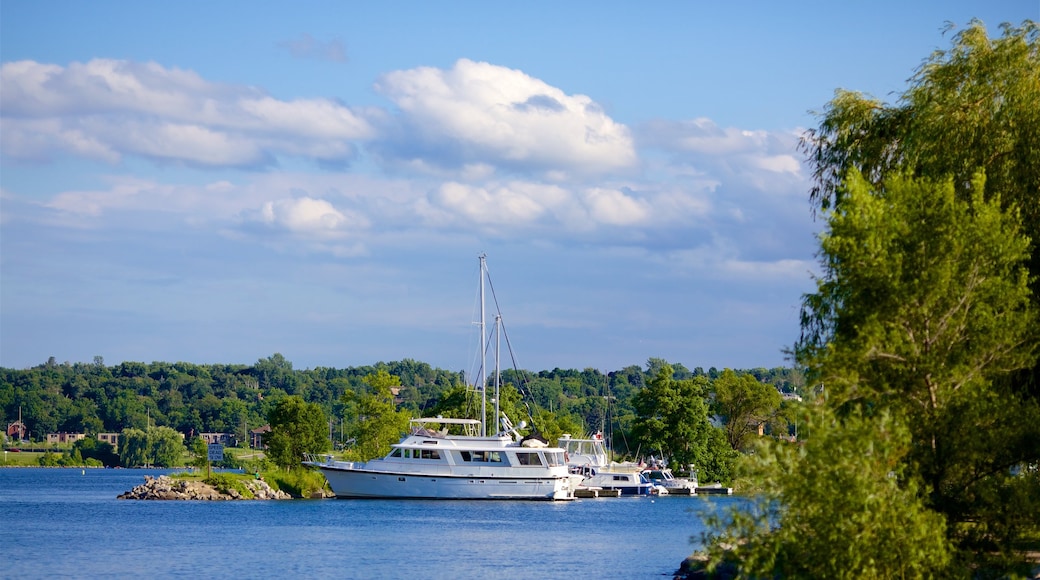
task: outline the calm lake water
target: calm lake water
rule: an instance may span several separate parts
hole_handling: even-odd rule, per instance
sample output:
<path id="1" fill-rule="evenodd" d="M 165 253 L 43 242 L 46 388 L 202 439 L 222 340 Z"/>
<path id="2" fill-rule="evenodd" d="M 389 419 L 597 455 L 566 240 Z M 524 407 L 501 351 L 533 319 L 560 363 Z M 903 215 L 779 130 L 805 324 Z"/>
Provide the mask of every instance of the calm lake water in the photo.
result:
<path id="1" fill-rule="evenodd" d="M 702 517 L 714 510 L 741 500 L 731 497 L 634 497 L 575 500 L 571 502 L 327 500 L 209 502 L 116 500 L 116 496 L 144 482 L 144 476 L 166 473 L 154 470 L 0 468 L 0 578 L 244 577 L 380 578 L 627 579 L 669 577 L 697 546 L 690 541 L 703 531 Z"/>

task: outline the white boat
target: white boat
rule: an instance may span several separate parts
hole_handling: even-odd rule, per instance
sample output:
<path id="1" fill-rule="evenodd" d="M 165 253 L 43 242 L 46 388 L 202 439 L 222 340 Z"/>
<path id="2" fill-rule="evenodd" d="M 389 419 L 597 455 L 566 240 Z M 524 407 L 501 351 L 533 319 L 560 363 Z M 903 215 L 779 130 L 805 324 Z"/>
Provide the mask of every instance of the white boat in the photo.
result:
<path id="1" fill-rule="evenodd" d="M 483 420 L 439 417 L 414 419 L 410 422 L 410 430 L 385 457 L 364 462 L 336 461 L 329 455 L 309 458 L 303 463 L 318 468 L 324 475 L 337 498 L 476 499 L 572 500 L 580 478 L 569 473 L 563 448 L 549 447 L 545 441 L 534 437 L 522 437 L 518 431 L 526 426 L 523 422 L 516 428 L 502 415 L 502 429 L 494 435 L 486 435 Z M 480 317 L 481 357 L 485 351 L 483 289 L 486 270 L 485 257 L 480 255 L 481 310 Z M 482 418 L 486 407 L 485 382 L 481 363 Z M 495 397 L 495 417 L 500 416 L 497 391 Z M 496 353 L 496 391 L 499 384 Z"/>
<path id="2" fill-rule="evenodd" d="M 658 488 L 639 471 L 611 471 L 607 469 L 599 470 L 594 469 L 593 474 L 586 478 L 580 483 L 580 487 L 590 489 L 619 490 L 622 495 L 651 495 L 668 492 Z"/>
<path id="3" fill-rule="evenodd" d="M 620 463 L 611 461 L 601 432 L 586 438 L 574 438 L 568 434 L 561 435 L 557 445 L 565 451 L 565 458 L 570 472 L 583 478 L 578 487 L 586 489 L 620 490 L 622 495 L 648 495 L 663 492 L 641 474 L 643 466 L 629 462 Z"/>
<path id="4" fill-rule="evenodd" d="M 694 494 L 697 487 L 697 483 L 695 479 L 691 481 L 685 478 L 676 478 L 668 467 L 653 467 L 645 469 L 641 472 L 651 483 L 658 487 L 674 493 L 677 490 L 692 490 L 684 492 L 687 494 Z"/>
<path id="5" fill-rule="evenodd" d="M 366 462 L 334 461 L 330 455 L 304 462 L 321 470 L 335 495 L 340 498 L 486 499 L 572 500 L 578 481 L 568 473 L 562 449 L 548 447 L 537 439 L 523 439 L 515 429 L 482 438 L 476 431 L 480 424 L 480 420 L 441 418 L 424 418 L 411 421 L 411 432 L 395 445 L 387 456 Z M 468 434 L 451 434 L 452 426 L 461 426 Z"/>

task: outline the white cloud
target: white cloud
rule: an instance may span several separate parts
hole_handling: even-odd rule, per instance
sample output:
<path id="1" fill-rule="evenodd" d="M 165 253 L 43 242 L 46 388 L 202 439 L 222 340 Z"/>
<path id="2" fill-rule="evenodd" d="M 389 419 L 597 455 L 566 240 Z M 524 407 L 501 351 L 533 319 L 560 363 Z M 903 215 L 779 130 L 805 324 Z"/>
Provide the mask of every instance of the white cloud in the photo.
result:
<path id="1" fill-rule="evenodd" d="M 278 155 L 305 156 L 336 163 L 348 162 L 355 154 L 352 141 L 371 137 L 373 130 L 363 114 L 328 99 L 277 100 L 251 87 L 223 85 L 207 81 L 192 71 L 164 67 L 158 64 L 102 59 L 81 63 L 75 62 L 65 67 L 28 61 L 4 63 L 0 69 L 0 84 L 4 93 L 2 135 L 4 142 L 25 146 L 4 148 L 4 155 L 27 159 L 49 159 L 62 152 L 113 162 L 128 154 L 204 166 L 248 166 L 269 165 Z"/>
<path id="2" fill-rule="evenodd" d="M 299 235 L 323 237 L 337 237 L 346 234 L 349 227 L 364 227 L 366 221 L 355 216 L 350 217 L 335 208 L 326 200 L 303 197 L 296 199 L 284 199 L 266 202 L 259 213 L 259 219 L 264 223 Z"/>
<path id="3" fill-rule="evenodd" d="M 547 171 L 601 173 L 628 169 L 636 163 L 636 154 L 628 128 L 610 119 L 599 106 L 585 95 L 570 95 L 520 71 L 486 63 L 461 59 L 449 70 L 426 67 L 388 73 L 378 81 L 377 89 L 394 102 L 401 112 L 401 122 L 408 132 L 399 143 L 388 143 L 384 153 L 390 157 L 408 158 L 415 154 L 416 140 L 421 142 L 421 155 L 440 156 L 440 163 L 451 166 L 482 163 Z"/>

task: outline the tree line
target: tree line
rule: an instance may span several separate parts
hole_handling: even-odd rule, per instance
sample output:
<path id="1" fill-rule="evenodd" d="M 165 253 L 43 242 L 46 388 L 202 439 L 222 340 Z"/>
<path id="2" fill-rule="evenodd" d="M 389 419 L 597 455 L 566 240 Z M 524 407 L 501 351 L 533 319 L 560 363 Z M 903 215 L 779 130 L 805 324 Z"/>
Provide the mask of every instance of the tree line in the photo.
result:
<path id="1" fill-rule="evenodd" d="M 183 434 L 188 442 L 202 433 L 231 433 L 239 444 L 247 444 L 250 430 L 272 423 L 288 400 L 320 410 L 320 429 L 329 445 L 363 460 L 384 452 L 402 433 L 401 418 L 442 415 L 475 417 L 479 408 L 462 372 L 448 371 L 411 359 L 357 367 L 298 369 L 278 353 L 250 365 L 122 362 L 110 367 L 98 356 L 90 363 L 57 363 L 54 359 L 24 370 L 0 368 L 0 420 L 6 425 L 21 417 L 33 439 L 43 440 L 48 433 L 124 433 L 122 448 L 113 450 L 123 465 L 169 465 L 169 432 Z M 612 450 L 620 457 L 655 454 L 673 456 L 677 464 L 706 465 L 703 475 L 727 481 L 734 450 L 747 446 L 747 439 L 735 433 L 757 433 L 759 423 L 779 435 L 787 435 L 787 423 L 780 412 L 781 392 L 796 394 L 804 388 L 803 372 L 790 368 L 727 370 L 693 368 L 651 357 L 645 367 L 633 365 L 607 374 L 596 369 L 506 370 L 501 375 L 501 406 L 514 422 L 525 420 L 546 437 L 602 431 L 611 435 Z M 738 384 L 766 394 L 758 410 L 731 395 Z M 89 457 L 101 453 L 103 446 L 81 443 L 76 448 Z M 299 460 L 298 453 L 287 455 L 286 465 Z M 686 404 L 696 407 L 693 415 L 683 410 Z M 709 452 L 702 440 L 716 442 Z M 700 427 L 689 426 L 692 416 Z"/>

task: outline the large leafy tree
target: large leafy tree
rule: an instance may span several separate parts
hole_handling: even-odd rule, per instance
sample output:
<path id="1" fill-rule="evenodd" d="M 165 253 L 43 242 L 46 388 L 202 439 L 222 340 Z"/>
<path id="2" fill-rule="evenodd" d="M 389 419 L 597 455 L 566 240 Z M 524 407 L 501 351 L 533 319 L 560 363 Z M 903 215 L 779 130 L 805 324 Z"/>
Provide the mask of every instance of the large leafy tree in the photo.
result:
<path id="1" fill-rule="evenodd" d="M 823 113 L 820 128 L 807 133 L 803 143 L 816 180 L 810 197 L 821 209 L 836 208 L 839 217 L 855 192 L 842 181 L 853 168 L 872 184 L 876 193 L 892 191 L 885 183 L 909 175 L 948 180 L 955 199 L 977 213 L 975 222 L 947 223 L 948 215 L 918 211 L 918 222 L 904 222 L 903 231 L 890 233 L 919 241 L 913 234 L 924 227 L 944 242 L 905 247 L 899 256 L 893 247 L 885 260 L 857 264 L 851 249 L 843 263 L 831 260 L 831 274 L 858 293 L 841 297 L 841 288 L 824 288 L 807 303 L 809 315 L 803 327 L 802 355 L 820 356 L 831 335 L 846 345 L 831 356 L 831 370 L 841 366 L 869 376 L 868 399 L 873 392 L 907 407 L 918 420 L 911 424 L 921 445 L 917 455 L 935 508 L 950 516 L 950 530 L 961 546 L 979 553 L 1005 550 L 1035 526 L 1022 519 L 1037 518 L 1035 502 L 1017 503 L 1031 483 L 1028 477 L 1008 478 L 1007 473 L 1040 461 L 1036 430 L 1040 392 L 1040 360 L 1036 358 L 1035 337 L 1023 331 L 1023 289 L 1028 282 L 1034 307 L 1040 306 L 1040 121 L 1040 31 L 1035 22 L 1003 26 L 1003 36 L 991 39 L 980 21 L 955 34 L 950 49 L 935 52 L 911 79 L 909 88 L 893 106 L 854 93 L 839 92 Z M 895 306 L 881 284 L 889 268 L 904 261 L 902 287 L 909 290 L 914 267 L 920 268 L 918 299 L 933 302 L 903 303 L 903 334 L 872 324 L 870 333 L 860 328 L 884 300 Z M 866 381 L 847 374 L 848 385 L 832 380 L 834 389 L 862 391 Z M 954 228 L 972 227 L 972 243 L 962 243 Z M 1027 283 L 1020 268 L 1023 256 L 1031 277 Z M 857 365 L 849 355 L 871 355 Z M 952 208 L 949 191 L 940 201 Z M 933 268 L 947 254 L 955 259 Z M 996 214 L 994 204 L 1005 210 L 1005 218 Z M 1010 226 L 1020 218 L 1021 234 Z"/>
<path id="2" fill-rule="evenodd" d="M 741 541 L 726 543 L 707 538 L 716 562 L 732 558 L 742 578 L 821 578 L 876 579 L 941 577 L 949 567 L 951 558 L 943 516 L 926 508 L 916 489 L 915 479 L 906 477 L 905 458 L 913 443 L 906 425 L 888 412 L 876 417 L 865 417 L 856 411 L 840 422 L 831 410 L 815 407 L 810 427 L 814 435 L 800 445 L 761 439 L 754 454 L 745 457 L 740 468 L 742 475 L 758 483 L 751 506 L 735 513 L 725 523 Z M 723 525 L 721 516 L 713 516 L 715 526 Z"/>
<path id="3" fill-rule="evenodd" d="M 708 420 L 708 408 L 705 398 L 708 394 L 709 380 L 703 376 L 682 380 L 674 380 L 672 366 L 665 364 L 658 368 L 657 373 L 635 397 L 633 401 L 637 416 L 633 423 L 633 434 L 642 453 L 647 456 L 658 452 L 668 458 L 675 467 L 684 468 L 689 465 L 694 465 L 703 480 L 729 480 L 729 467 L 733 454 L 716 428 Z"/>
<path id="4" fill-rule="evenodd" d="M 783 398 L 774 386 L 763 383 L 750 374 L 739 375 L 729 368 L 713 381 L 711 387 L 715 395 L 715 406 L 718 412 L 725 420 L 723 428 L 729 445 L 735 450 L 742 451 L 746 449 L 752 440 L 767 423 L 777 418 Z"/>
<path id="5" fill-rule="evenodd" d="M 874 568 L 878 560 L 847 560 L 863 576 L 1007 575 L 1025 571 L 1021 550 L 1040 538 L 1040 417 L 1035 310 L 1040 301 L 1040 122 L 1040 36 L 1035 23 L 1003 27 L 1003 37 L 991 39 L 979 21 L 954 36 L 951 49 L 936 52 L 920 67 L 896 105 L 887 105 L 857 93 L 839 92 L 823 113 L 820 128 L 807 132 L 803 144 L 816 180 L 810 197 L 827 219 L 828 231 L 821 237 L 821 274 L 816 292 L 804 298 L 801 338 L 794 351 L 822 387 L 825 399 L 807 410 L 814 419 L 808 445 L 799 452 L 775 444 L 749 461 L 758 464 L 760 479 L 772 484 L 778 515 L 748 519 L 736 535 L 748 541 L 745 556 L 758 576 L 799 572 L 783 565 L 802 558 L 801 566 L 825 564 L 849 545 L 841 532 L 807 552 L 783 538 L 807 519 L 816 522 L 807 537 L 832 528 L 827 521 L 854 521 L 856 536 L 897 539 L 886 544 L 931 546 L 902 556 L 914 569 Z M 844 473 L 859 470 L 883 482 L 850 481 Z M 872 518 L 894 502 L 908 507 L 906 512 Z M 947 547 L 922 531 L 943 530 Z M 784 478 L 783 473 L 806 474 L 816 482 Z M 869 546 L 845 550 L 846 555 L 871 554 Z M 872 496 L 884 498 L 882 502 L 846 500 Z M 897 432 L 903 428 L 909 436 L 905 446 Z M 823 575 L 844 575 L 835 568 Z"/>
<path id="6" fill-rule="evenodd" d="M 1037 484 L 1035 475 L 1017 476 L 1016 466 L 1035 464 L 1040 458 L 1040 408 L 1035 400 L 1024 398 L 1000 380 L 1009 372 L 1035 362 L 1037 317 L 1031 304 L 1025 265 L 1029 241 L 1021 234 L 1016 212 L 1002 211 L 998 195 L 986 200 L 984 178 L 975 177 L 969 199 L 960 199 L 950 178 L 940 181 L 889 176 L 883 189 L 872 188 L 856 171 L 851 171 L 841 201 L 829 216 L 829 230 L 821 239 L 824 275 L 818 281 L 818 292 L 806 297 L 803 338 L 797 350 L 802 360 L 815 369 L 832 406 L 839 408 L 891 409 L 907 420 L 915 444 L 907 458 L 921 481 L 930 507 L 947 516 L 950 536 L 966 551 L 982 553 L 1009 549 L 1023 536 L 1040 530 L 1034 522 L 1040 521 L 1040 496 L 1011 513 L 1003 508 L 1003 502 L 1027 498 Z"/>
<path id="7" fill-rule="evenodd" d="M 880 188 L 886 179 L 898 174 L 950 179 L 960 199 L 969 201 L 976 192 L 974 176 L 981 170 L 986 176 L 984 196 L 1020 213 L 1025 236 L 1033 241 L 1027 263 L 1032 276 L 1033 303 L 1040 306 L 1040 145 L 1040 31 L 1040 26 L 1029 20 L 1018 26 L 1003 24 L 1001 37 L 991 38 L 982 22 L 975 21 L 953 36 L 951 48 L 934 52 L 911 78 L 908 89 L 891 105 L 859 93 L 840 90 L 822 112 L 820 126 L 807 132 L 801 142 L 815 177 L 810 199 L 821 209 L 839 206 L 845 196 L 844 179 L 849 169 L 856 169 L 873 185 Z M 1012 375 L 1009 382 L 1018 390 L 1040 399 L 1040 362 L 1034 362 L 1029 369 Z"/>
<path id="8" fill-rule="evenodd" d="M 343 396 L 343 401 L 352 415 L 348 430 L 349 436 L 355 440 L 351 453 L 358 459 L 365 460 L 384 455 L 389 452 L 391 444 L 396 442 L 407 429 L 410 417 L 408 412 L 397 410 L 391 388 L 401 385 L 399 378 L 390 374 L 385 370 L 381 369 L 368 375 L 364 379 L 371 390 L 366 393 L 346 392 Z"/>
<path id="9" fill-rule="evenodd" d="M 320 453 L 328 450 L 330 444 L 329 435 L 329 424 L 326 416 L 320 405 L 306 402 L 299 396 L 286 396 L 267 415 L 272 430 L 263 438 L 267 446 L 267 455 L 277 465 L 288 470 L 299 467 L 306 453 Z"/>

